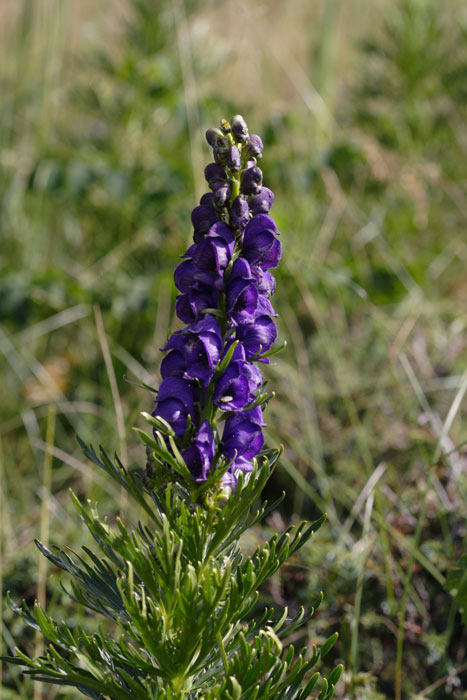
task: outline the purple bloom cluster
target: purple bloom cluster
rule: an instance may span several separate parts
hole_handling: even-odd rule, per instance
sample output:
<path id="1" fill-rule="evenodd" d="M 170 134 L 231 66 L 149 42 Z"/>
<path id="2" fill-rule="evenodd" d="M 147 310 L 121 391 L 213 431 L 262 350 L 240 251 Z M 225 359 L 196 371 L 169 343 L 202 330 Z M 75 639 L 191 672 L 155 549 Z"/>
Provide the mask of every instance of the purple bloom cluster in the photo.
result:
<path id="1" fill-rule="evenodd" d="M 236 115 L 229 123 L 223 120 L 220 129 L 209 129 L 205 137 L 213 149 L 214 161 L 205 168 L 205 176 L 211 191 L 204 195 L 192 213 L 193 241 L 175 271 L 174 278 L 179 294 L 176 301 L 176 313 L 187 327 L 172 334 L 163 350 L 167 352 L 161 364 L 162 382 L 159 389 L 154 415 L 167 421 L 175 433 L 182 456 L 196 482 L 204 482 L 223 458 L 230 463 L 222 479 L 224 485 L 235 489 L 237 469 L 251 471 L 252 462 L 264 445 L 261 401 L 258 397 L 264 378 L 256 363 L 269 361 L 264 355 L 272 348 L 277 336 L 271 299 L 276 283 L 269 270 L 278 265 L 282 253 L 276 225 L 268 214 L 274 200 L 273 192 L 262 186 L 262 172 L 256 163 L 262 156 L 263 145 L 259 136 L 250 133 L 242 117 Z M 221 431 L 215 420 L 224 426 Z"/>

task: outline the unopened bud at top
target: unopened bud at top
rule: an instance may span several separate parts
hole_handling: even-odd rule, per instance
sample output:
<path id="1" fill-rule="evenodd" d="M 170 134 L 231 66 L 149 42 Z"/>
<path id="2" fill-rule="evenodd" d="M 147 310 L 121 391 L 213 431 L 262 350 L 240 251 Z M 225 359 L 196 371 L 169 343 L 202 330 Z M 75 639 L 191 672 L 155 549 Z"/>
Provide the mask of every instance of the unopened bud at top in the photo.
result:
<path id="1" fill-rule="evenodd" d="M 225 134 L 227 134 L 231 132 L 231 126 L 227 120 L 226 119 L 222 119 L 220 124 L 221 128 L 221 131 Z"/>
<path id="2" fill-rule="evenodd" d="M 246 142 L 248 137 L 248 129 L 247 125 L 245 121 L 241 115 L 234 115 L 231 120 L 231 126 L 232 132 L 236 140 L 242 143 Z"/>
<path id="3" fill-rule="evenodd" d="M 211 128 L 206 131 L 206 139 L 209 145 L 212 147 L 215 160 L 220 163 L 224 163 L 229 151 L 229 143 L 227 138 L 220 129 Z"/>

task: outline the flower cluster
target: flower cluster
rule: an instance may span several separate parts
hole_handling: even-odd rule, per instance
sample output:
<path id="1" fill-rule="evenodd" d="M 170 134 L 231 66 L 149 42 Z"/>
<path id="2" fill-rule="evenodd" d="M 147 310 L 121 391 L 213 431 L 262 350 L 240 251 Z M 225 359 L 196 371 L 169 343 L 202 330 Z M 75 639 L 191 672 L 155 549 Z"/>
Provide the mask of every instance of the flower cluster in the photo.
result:
<path id="1" fill-rule="evenodd" d="M 206 138 L 213 151 L 214 161 L 205 168 L 205 176 L 211 191 L 205 194 L 192 212 L 193 244 L 188 248 L 174 274 L 175 284 L 180 293 L 176 302 L 176 313 L 187 327 L 172 334 L 163 350 L 167 352 L 161 364 L 162 379 L 153 416 L 164 419 L 174 431 L 182 457 L 196 482 L 204 482 L 220 464 L 229 465 L 221 478 L 224 486 L 235 488 L 237 468 L 248 472 L 264 444 L 262 405 L 265 399 L 261 391 L 263 376 L 256 363 L 265 362 L 276 338 L 275 313 L 270 300 L 276 283 L 269 270 L 278 265 L 282 253 L 276 225 L 268 214 L 274 200 L 272 191 L 262 185 L 262 172 L 256 162 L 262 158 L 263 145 L 259 136 L 250 134 L 243 118 L 238 114 L 229 122 L 222 120 L 220 129 L 208 129 Z M 218 425 L 223 422 L 222 435 Z"/>

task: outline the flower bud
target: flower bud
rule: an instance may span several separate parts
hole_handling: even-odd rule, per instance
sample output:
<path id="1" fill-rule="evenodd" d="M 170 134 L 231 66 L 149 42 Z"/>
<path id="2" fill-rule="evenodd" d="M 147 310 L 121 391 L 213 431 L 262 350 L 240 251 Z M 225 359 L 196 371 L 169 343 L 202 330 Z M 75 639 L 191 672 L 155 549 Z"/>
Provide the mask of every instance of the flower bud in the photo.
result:
<path id="1" fill-rule="evenodd" d="M 213 196 L 211 192 L 203 194 L 200 200 L 200 205 L 205 205 L 212 206 L 213 202 Z"/>
<path id="2" fill-rule="evenodd" d="M 250 218 L 250 214 L 248 202 L 243 195 L 237 196 L 232 205 L 230 212 L 230 224 L 233 229 L 243 231 L 247 224 Z"/>
<path id="3" fill-rule="evenodd" d="M 255 166 L 243 172 L 241 180 L 241 184 L 240 188 L 242 193 L 248 195 L 255 195 L 261 192 L 262 186 L 262 172 L 260 168 Z"/>
<path id="4" fill-rule="evenodd" d="M 224 181 L 227 179 L 227 175 L 224 169 L 220 164 L 216 163 L 211 163 L 206 166 L 204 173 L 207 181 L 211 189 L 213 184 L 218 181 Z"/>
<path id="5" fill-rule="evenodd" d="M 250 202 L 249 205 L 252 214 L 255 215 L 262 213 L 267 214 L 272 206 L 274 202 L 274 195 L 272 191 L 267 187 L 263 187 L 260 193 L 256 194 Z"/>
<path id="6" fill-rule="evenodd" d="M 225 134 L 227 134 L 231 132 L 231 126 L 227 120 L 226 119 L 222 119 L 220 124 L 222 133 Z"/>
<path id="7" fill-rule="evenodd" d="M 229 151 L 226 163 L 227 167 L 233 172 L 238 172 L 241 167 L 241 160 L 239 151 L 237 147 L 234 145 L 229 148 Z"/>
<path id="8" fill-rule="evenodd" d="M 217 162 L 223 162 L 228 155 L 229 147 L 228 139 L 224 135 L 220 129 L 209 128 L 206 133 L 206 139 L 210 146 L 213 148 L 214 156 Z"/>
<path id="9" fill-rule="evenodd" d="M 252 159 L 254 160 L 247 160 L 243 167 L 243 170 L 247 170 L 248 169 L 256 166 L 256 160 Z"/>
<path id="10" fill-rule="evenodd" d="M 224 137 L 223 133 L 219 129 L 213 128 L 209 128 L 206 132 L 205 137 L 207 142 L 210 146 L 214 148 L 218 140 L 221 139 L 221 141 Z"/>
<path id="11" fill-rule="evenodd" d="M 214 205 L 220 208 L 225 207 L 228 203 L 230 199 L 231 190 L 230 189 L 229 184 L 217 181 L 212 185 L 213 193 L 213 197 Z"/>
<path id="12" fill-rule="evenodd" d="M 251 134 L 248 138 L 246 148 L 246 152 L 250 158 L 251 157 L 256 158 L 257 160 L 261 159 L 263 152 L 263 144 L 261 138 L 255 134 Z"/>
<path id="13" fill-rule="evenodd" d="M 248 128 L 246 123 L 241 115 L 234 115 L 231 120 L 231 124 L 232 132 L 236 140 L 242 143 L 246 142 L 248 138 Z"/>

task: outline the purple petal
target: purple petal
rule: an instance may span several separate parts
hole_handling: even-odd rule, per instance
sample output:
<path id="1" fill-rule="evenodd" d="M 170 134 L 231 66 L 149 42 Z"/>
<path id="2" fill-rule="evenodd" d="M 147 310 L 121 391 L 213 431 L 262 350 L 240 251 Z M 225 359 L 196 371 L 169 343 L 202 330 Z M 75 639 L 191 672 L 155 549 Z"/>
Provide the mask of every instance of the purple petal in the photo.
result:
<path id="1" fill-rule="evenodd" d="M 222 440 L 224 453 L 229 459 L 233 459 L 236 452 L 238 457 L 242 457 L 249 459 L 255 457 L 262 448 L 264 444 L 264 438 L 262 434 L 261 427 L 247 420 L 233 424 L 229 418 L 226 421 Z"/>
<path id="2" fill-rule="evenodd" d="M 236 411 L 240 410 L 249 403 L 251 397 L 248 379 L 242 371 L 242 366 L 238 363 L 231 363 L 217 382 L 213 398 L 213 403 L 223 410 Z"/>
<path id="3" fill-rule="evenodd" d="M 233 231 L 229 225 L 221 221 L 219 221 L 212 225 L 207 233 L 206 238 L 214 238 L 218 237 L 225 243 L 229 244 L 229 250 L 234 245 L 235 241 L 235 236 Z"/>
<path id="4" fill-rule="evenodd" d="M 253 237 L 265 230 L 271 231 L 275 233 L 277 232 L 277 227 L 275 222 L 272 218 L 265 214 L 259 214 L 254 216 L 250 221 L 244 234 L 246 234 L 248 230 L 248 235 Z"/>
<path id="5" fill-rule="evenodd" d="M 248 381 L 249 390 L 251 399 L 255 393 L 259 389 L 262 384 L 263 380 L 263 376 L 260 370 L 253 364 L 249 362 L 245 362 L 243 366 L 243 370 L 244 374 Z"/>
<path id="6" fill-rule="evenodd" d="M 214 436 L 209 422 L 204 420 L 196 436 L 193 441 L 192 445 L 181 453 L 196 482 L 201 482 L 206 481 L 214 454 Z"/>
<path id="7" fill-rule="evenodd" d="M 197 269 L 196 278 L 204 284 L 208 284 L 214 280 L 217 276 L 221 276 L 228 264 L 231 256 L 228 245 L 219 238 L 214 239 L 205 239 L 199 244 L 198 248 L 193 257 L 193 261 Z"/>
<path id="8" fill-rule="evenodd" d="M 215 222 L 219 220 L 219 215 L 213 207 L 203 204 L 193 209 L 191 217 L 194 229 L 194 239 L 196 243 L 200 242 L 209 229 Z"/>
<path id="9" fill-rule="evenodd" d="M 230 211 L 230 224 L 234 230 L 243 231 L 250 220 L 250 210 L 249 205 L 245 197 L 241 195 L 237 196 L 232 205 Z"/>
<path id="10" fill-rule="evenodd" d="M 242 257 L 238 257 L 233 264 L 229 281 L 239 278 L 243 280 L 251 280 L 253 277 L 250 265 L 246 259 Z"/>
<path id="11" fill-rule="evenodd" d="M 195 278 L 196 268 L 191 260 L 185 260 L 179 264 L 175 270 L 174 277 L 175 284 L 178 290 L 183 293 L 188 292 L 193 285 Z"/>
<path id="12" fill-rule="evenodd" d="M 191 384 L 189 384 L 186 380 L 176 377 L 170 377 L 162 381 L 157 394 L 157 403 L 162 402 L 168 399 L 175 398 L 181 402 L 190 413 L 193 409 L 194 401 Z"/>
<path id="13" fill-rule="evenodd" d="M 229 151 L 226 163 L 228 168 L 233 172 L 238 172 L 241 167 L 241 160 L 239 151 L 237 146 L 235 144 L 229 148 Z"/>
<path id="14" fill-rule="evenodd" d="M 221 342 L 222 340 L 222 336 L 221 331 L 218 320 L 211 314 L 206 314 L 203 318 L 190 326 L 190 327 L 185 330 L 195 334 L 204 333 L 212 333 L 216 335 Z"/>
<path id="15" fill-rule="evenodd" d="M 258 194 L 253 197 L 249 203 L 250 209 L 253 216 L 263 213 L 267 214 L 272 206 L 274 202 L 274 195 L 272 191 L 268 188 L 263 186 L 262 191 Z"/>
<path id="16" fill-rule="evenodd" d="M 251 272 L 256 282 L 259 292 L 264 295 L 269 296 L 273 294 L 275 290 L 276 283 L 275 279 L 272 275 L 268 270 L 262 270 L 259 266 L 253 265 L 251 267 Z"/>
<path id="17" fill-rule="evenodd" d="M 268 315 L 271 316 L 277 316 L 268 298 L 263 295 L 259 295 L 258 299 L 257 308 L 256 312 L 258 316 Z"/>
<path id="18" fill-rule="evenodd" d="M 212 192 L 207 193 L 203 194 L 200 200 L 200 205 L 207 205 L 212 207 L 213 203 L 213 197 Z"/>
<path id="19" fill-rule="evenodd" d="M 281 253 L 281 245 L 271 229 L 257 228 L 249 228 L 256 218 L 261 218 L 270 219 L 265 215 L 259 215 L 253 218 L 245 231 L 242 252 L 242 256 L 246 258 L 251 265 L 258 265 L 263 269 L 274 267 L 278 265 Z"/>
<path id="20" fill-rule="evenodd" d="M 237 279 L 228 288 L 226 297 L 227 305 L 227 312 L 231 319 L 236 323 L 251 323 L 257 310 L 258 300 L 258 292 L 254 283 L 247 280 Z"/>
<path id="21" fill-rule="evenodd" d="M 190 301 L 188 294 L 177 295 L 175 308 L 177 317 L 185 323 L 189 323 L 193 322 L 196 318 L 196 314 L 194 309 Z"/>
<path id="22" fill-rule="evenodd" d="M 197 229 L 204 228 L 208 224 L 209 224 L 206 228 L 206 232 L 209 227 L 219 220 L 219 215 L 213 207 L 209 205 L 204 204 L 198 206 L 193 209 L 191 216 L 192 223 L 194 228 Z"/>
<path id="23" fill-rule="evenodd" d="M 186 407 L 181 400 L 174 398 L 168 398 L 158 403 L 157 407 L 153 413 L 155 417 L 159 416 L 168 422 L 178 436 L 182 436 L 185 432 L 187 424 L 187 418 L 188 412 Z"/>
<path id="24" fill-rule="evenodd" d="M 162 378 L 165 379 L 171 376 L 183 377 L 186 367 L 186 362 L 183 353 L 178 350 L 172 350 L 162 359 L 160 370 Z"/>
<path id="25" fill-rule="evenodd" d="M 277 337 L 277 331 L 274 321 L 268 316 L 261 316 L 256 318 L 254 323 L 245 325 L 237 326 L 236 336 L 240 341 L 244 347 L 247 358 L 259 352 L 266 352 L 272 347 Z"/>

